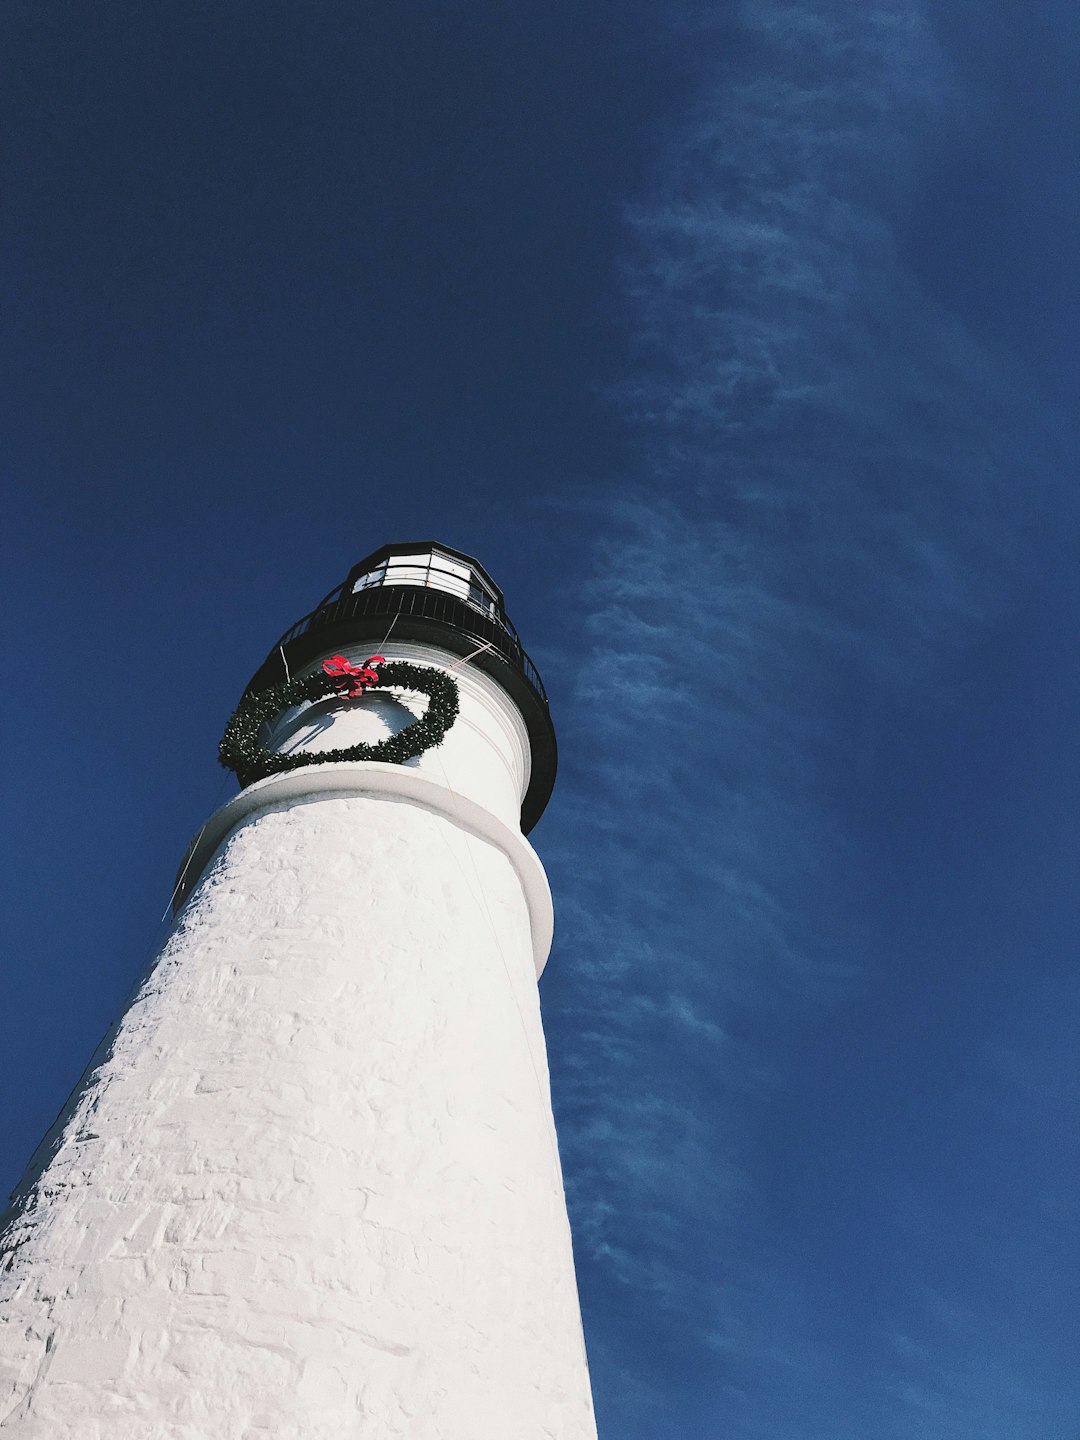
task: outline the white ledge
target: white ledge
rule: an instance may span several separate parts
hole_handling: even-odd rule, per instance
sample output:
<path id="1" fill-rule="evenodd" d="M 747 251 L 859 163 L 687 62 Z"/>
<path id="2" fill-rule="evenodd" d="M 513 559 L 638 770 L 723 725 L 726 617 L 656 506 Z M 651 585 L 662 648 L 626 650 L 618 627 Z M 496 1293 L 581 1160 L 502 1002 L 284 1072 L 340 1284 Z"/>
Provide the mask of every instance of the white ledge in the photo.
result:
<path id="1" fill-rule="evenodd" d="M 553 910 L 549 886 L 542 864 L 527 840 L 476 802 L 407 768 L 382 762 L 364 761 L 305 765 L 295 770 L 271 775 L 245 788 L 210 816 L 187 850 L 179 872 L 172 907 L 176 914 L 195 887 L 220 845 L 240 824 L 254 814 L 290 800 L 310 800 L 334 794 L 369 794 L 411 802 L 445 817 L 463 829 L 498 847 L 509 859 L 520 879 L 528 908 L 537 978 L 544 971 L 553 936 Z"/>

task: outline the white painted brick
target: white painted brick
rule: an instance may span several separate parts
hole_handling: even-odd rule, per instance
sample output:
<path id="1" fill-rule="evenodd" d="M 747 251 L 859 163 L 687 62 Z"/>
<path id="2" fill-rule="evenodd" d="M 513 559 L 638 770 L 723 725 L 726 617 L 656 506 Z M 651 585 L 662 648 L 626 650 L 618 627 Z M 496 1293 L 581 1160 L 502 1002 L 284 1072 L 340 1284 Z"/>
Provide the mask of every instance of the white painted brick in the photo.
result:
<path id="1" fill-rule="evenodd" d="M 352 793 L 289 802 L 253 815 L 225 841 L 87 1086 L 70 1104 L 51 1163 L 18 1212 L 7 1240 L 18 1247 L 0 1279 L 0 1429 L 6 1440 L 291 1440 L 595 1440 L 567 1224 L 553 1128 L 526 903 L 517 871 L 500 849 L 420 806 Z"/>

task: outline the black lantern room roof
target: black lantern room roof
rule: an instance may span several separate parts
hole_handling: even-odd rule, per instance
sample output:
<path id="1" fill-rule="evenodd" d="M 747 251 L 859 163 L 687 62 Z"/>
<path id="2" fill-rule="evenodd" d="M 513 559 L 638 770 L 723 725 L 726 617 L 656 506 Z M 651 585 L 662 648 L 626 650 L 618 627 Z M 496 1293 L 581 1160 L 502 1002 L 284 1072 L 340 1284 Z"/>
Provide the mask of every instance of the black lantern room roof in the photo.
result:
<path id="1" fill-rule="evenodd" d="M 502 592 L 481 564 L 469 555 L 432 540 L 384 546 L 362 559 L 318 605 L 285 632 L 247 686 L 248 692 L 276 683 L 330 649 L 368 641 L 375 648 L 394 639 L 433 644 L 464 657 L 498 681 L 514 701 L 526 724 L 532 754 L 530 783 L 521 810 L 521 827 L 526 834 L 542 815 L 554 784 L 557 761 L 556 741 L 543 683 L 506 613 Z"/>

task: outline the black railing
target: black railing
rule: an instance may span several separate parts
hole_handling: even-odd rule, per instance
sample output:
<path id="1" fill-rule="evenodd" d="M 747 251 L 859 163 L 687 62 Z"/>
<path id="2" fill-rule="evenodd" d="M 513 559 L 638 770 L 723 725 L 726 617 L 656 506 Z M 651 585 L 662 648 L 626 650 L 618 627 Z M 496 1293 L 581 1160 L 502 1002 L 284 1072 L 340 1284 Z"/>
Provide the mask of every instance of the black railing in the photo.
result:
<path id="1" fill-rule="evenodd" d="M 393 633 L 389 622 L 399 616 L 443 624 L 476 641 L 478 646 L 488 645 L 518 668 L 546 707 L 548 698 L 539 674 L 507 618 L 490 607 L 433 587 L 405 584 L 371 585 L 350 593 L 344 583 L 328 595 L 317 608 L 295 623 L 279 640 L 274 650 L 283 649 L 301 637 L 363 618 L 386 617 L 388 634 Z"/>

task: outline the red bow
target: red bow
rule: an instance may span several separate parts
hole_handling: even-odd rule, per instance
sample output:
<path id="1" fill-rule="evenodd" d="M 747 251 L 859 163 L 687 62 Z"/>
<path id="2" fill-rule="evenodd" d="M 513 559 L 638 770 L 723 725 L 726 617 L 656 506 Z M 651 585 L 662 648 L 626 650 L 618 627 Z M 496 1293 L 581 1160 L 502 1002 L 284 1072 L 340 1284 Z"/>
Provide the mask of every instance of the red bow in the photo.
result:
<path id="1" fill-rule="evenodd" d="M 378 684 L 380 678 L 373 667 L 385 663 L 385 658 L 380 655 L 374 655 L 368 658 L 361 667 L 355 666 L 343 655 L 337 654 L 324 661 L 322 668 L 327 675 L 333 677 L 340 693 L 352 698 L 362 695 L 366 689 Z"/>

